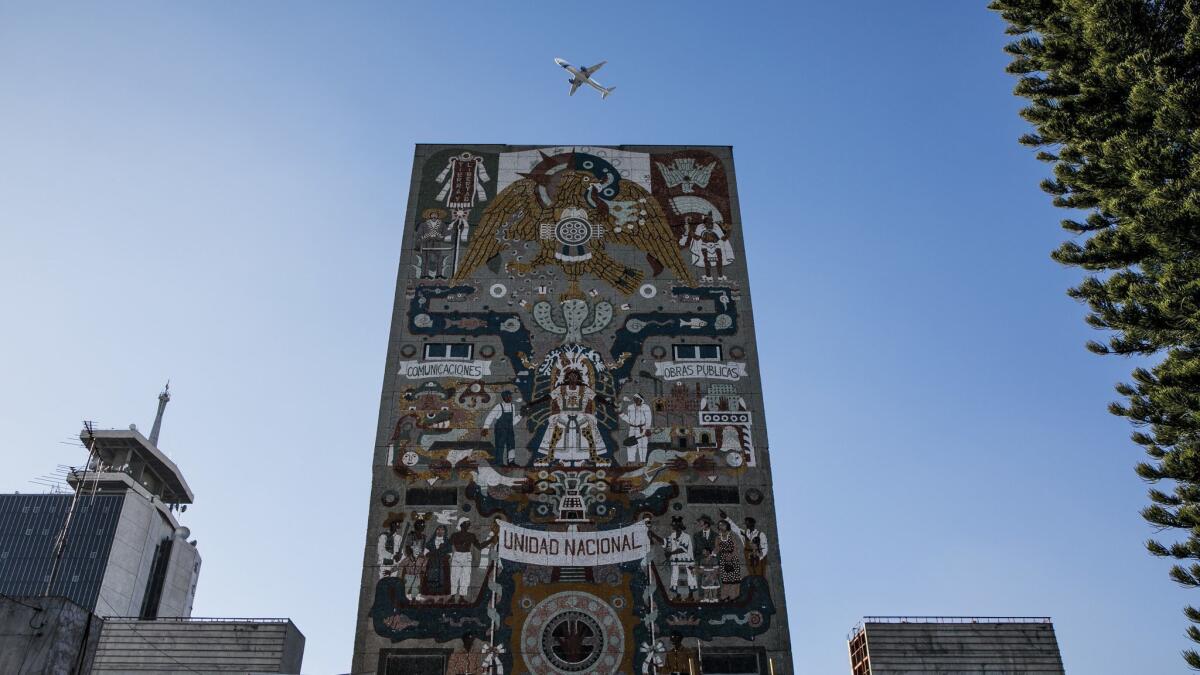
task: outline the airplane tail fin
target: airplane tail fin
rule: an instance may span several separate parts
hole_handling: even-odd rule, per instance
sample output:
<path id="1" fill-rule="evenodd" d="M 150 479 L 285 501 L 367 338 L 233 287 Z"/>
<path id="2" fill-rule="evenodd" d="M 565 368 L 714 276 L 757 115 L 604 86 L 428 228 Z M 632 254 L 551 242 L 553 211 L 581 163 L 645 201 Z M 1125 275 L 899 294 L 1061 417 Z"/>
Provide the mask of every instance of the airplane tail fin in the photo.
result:
<path id="1" fill-rule="evenodd" d="M 615 86 L 611 86 L 606 89 L 602 92 L 602 99 L 606 99 L 610 93 L 611 94 L 615 89 Z"/>

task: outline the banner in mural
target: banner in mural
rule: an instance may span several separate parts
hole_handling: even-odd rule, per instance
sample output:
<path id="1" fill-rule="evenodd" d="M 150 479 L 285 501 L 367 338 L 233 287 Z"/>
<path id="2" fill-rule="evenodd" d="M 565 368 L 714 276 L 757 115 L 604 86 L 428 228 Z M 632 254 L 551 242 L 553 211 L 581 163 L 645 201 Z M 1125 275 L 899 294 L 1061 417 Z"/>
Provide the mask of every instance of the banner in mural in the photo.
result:
<path id="1" fill-rule="evenodd" d="M 592 567 L 617 564 L 642 559 L 650 552 L 651 545 L 646 523 L 641 521 L 633 525 L 617 529 L 586 532 L 547 531 L 525 528 L 501 520 L 499 535 L 499 557 L 516 562 L 548 566 Z"/>
<path id="2" fill-rule="evenodd" d="M 654 375 L 668 381 L 673 381 L 681 379 L 714 379 L 732 381 L 738 380 L 746 376 L 745 363 L 735 362 L 688 362 L 662 361 L 654 363 L 656 371 Z"/>
<path id="3" fill-rule="evenodd" d="M 477 380 L 491 375 L 491 360 L 469 360 L 467 361 L 401 361 L 399 372 L 403 377 L 410 379 L 421 379 L 451 377 Z"/>

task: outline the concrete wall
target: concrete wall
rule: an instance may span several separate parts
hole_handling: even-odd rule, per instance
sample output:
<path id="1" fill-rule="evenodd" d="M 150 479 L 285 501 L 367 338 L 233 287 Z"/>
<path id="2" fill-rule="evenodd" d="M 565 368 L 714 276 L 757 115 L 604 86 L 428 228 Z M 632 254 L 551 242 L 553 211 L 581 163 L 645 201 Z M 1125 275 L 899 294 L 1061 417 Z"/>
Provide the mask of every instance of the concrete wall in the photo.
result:
<path id="1" fill-rule="evenodd" d="M 94 675 L 136 674 L 143 675 L 167 675 L 233 673 L 300 673 L 305 638 L 289 620 L 165 620 L 145 621 L 110 619 L 101 634 L 93 671 Z"/>
<path id="2" fill-rule="evenodd" d="M 1064 670 L 1053 626 L 1048 623 L 866 623 L 863 628 L 870 657 L 871 675 L 922 675 L 930 673 L 947 675 L 1062 675 Z"/>
<path id="3" fill-rule="evenodd" d="M 65 598 L 53 597 L 33 597 L 11 598 L 0 595 L 0 673 L 7 675 L 40 675 L 51 673 L 58 675 L 88 675 L 104 621 Z"/>
<path id="4" fill-rule="evenodd" d="M 419 145 L 416 150 L 377 428 L 353 672 L 375 672 L 384 660 L 402 664 L 406 655 L 471 665 L 488 658 L 502 673 L 641 673 L 655 657 L 659 669 L 724 650 L 759 672 L 792 673 L 764 412 L 744 247 L 741 222 L 731 148 L 718 146 L 577 146 Z M 550 551 L 575 535 L 613 542 L 614 553 L 601 559 Z M 756 518 L 755 549 L 738 533 L 699 537 L 702 518 L 716 531 L 723 512 L 740 532 Z M 507 390 L 514 397 L 513 452 L 504 454 L 509 427 L 490 418 Z M 492 536 L 501 526 L 539 547 L 524 557 Z M 437 528 L 452 536 L 465 524 L 458 558 L 444 551 Z M 634 395 L 650 406 L 649 422 L 633 432 Z M 682 562 L 669 537 L 690 542 L 691 558 Z M 689 361 L 699 346 L 720 351 L 710 360 Z M 407 563 L 402 551 L 411 542 L 425 554 Z M 464 360 L 445 359 L 446 344 L 469 353 Z M 713 560 L 700 560 L 705 541 L 715 549 Z"/>
<path id="5" fill-rule="evenodd" d="M 201 561 L 200 555 L 196 547 L 190 544 L 185 538 L 176 537 L 172 548 L 158 609 L 157 617 L 190 617 L 197 585 Z"/>
<path id="6" fill-rule="evenodd" d="M 98 615 L 120 617 L 139 616 L 157 546 L 163 539 L 173 535 L 174 525 L 148 500 L 132 492 L 126 497 L 109 555 L 108 563 L 95 610 Z"/>

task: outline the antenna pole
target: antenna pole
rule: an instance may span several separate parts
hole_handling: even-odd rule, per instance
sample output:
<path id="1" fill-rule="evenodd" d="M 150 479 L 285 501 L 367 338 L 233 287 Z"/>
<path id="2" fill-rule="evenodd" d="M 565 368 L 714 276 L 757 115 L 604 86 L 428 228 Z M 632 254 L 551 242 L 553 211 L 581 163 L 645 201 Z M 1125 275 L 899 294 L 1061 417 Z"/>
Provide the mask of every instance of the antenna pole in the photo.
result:
<path id="1" fill-rule="evenodd" d="M 651 667 L 651 673 L 657 675 L 656 648 L 656 618 L 650 625 L 651 638 L 649 655 Z M 654 565 L 652 560 L 648 560 L 648 568 L 650 587 L 650 609 L 651 615 L 655 615 L 654 593 L 656 589 L 654 569 Z"/>
<path id="2" fill-rule="evenodd" d="M 51 563 L 50 573 L 48 577 L 44 595 L 50 595 L 51 588 L 57 576 L 61 560 L 65 550 L 68 532 L 74 516 L 83 487 L 83 479 L 78 479 L 76 483 L 75 489 L 66 518 L 56 538 Z M 88 446 L 89 452 L 87 462 L 84 467 L 85 476 L 90 470 L 95 453 L 95 440 L 92 422 L 84 420 L 84 424 L 88 438 Z"/>

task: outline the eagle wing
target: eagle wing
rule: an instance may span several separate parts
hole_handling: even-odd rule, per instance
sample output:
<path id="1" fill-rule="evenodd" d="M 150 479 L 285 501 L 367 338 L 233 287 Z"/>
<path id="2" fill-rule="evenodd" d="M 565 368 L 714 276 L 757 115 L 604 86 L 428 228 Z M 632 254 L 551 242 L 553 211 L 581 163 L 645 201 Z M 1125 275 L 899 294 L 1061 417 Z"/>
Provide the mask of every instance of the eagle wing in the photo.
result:
<path id="1" fill-rule="evenodd" d="M 614 243 L 634 246 L 653 256 L 673 272 L 680 280 L 689 284 L 693 283 L 691 271 L 682 258 L 675 238 L 662 207 L 654 197 L 642 187 L 633 181 L 623 180 L 614 201 L 630 201 L 638 203 L 646 212 L 641 222 L 635 222 L 622 226 L 621 232 L 616 232 L 614 227 L 605 232 L 605 239 Z"/>
<path id="2" fill-rule="evenodd" d="M 479 224 L 474 229 L 467 250 L 454 277 L 455 281 L 466 279 L 471 273 L 505 248 L 505 240 L 518 240 L 529 241 L 537 239 L 537 224 L 542 208 L 537 196 L 537 183 L 529 179 L 522 179 L 506 187 L 484 211 Z"/>

